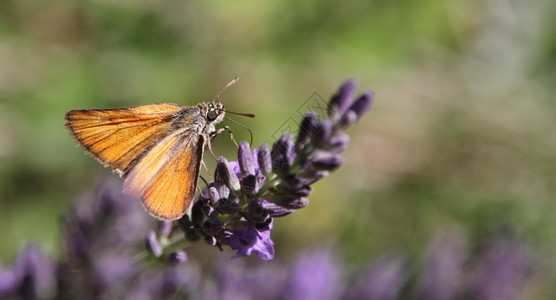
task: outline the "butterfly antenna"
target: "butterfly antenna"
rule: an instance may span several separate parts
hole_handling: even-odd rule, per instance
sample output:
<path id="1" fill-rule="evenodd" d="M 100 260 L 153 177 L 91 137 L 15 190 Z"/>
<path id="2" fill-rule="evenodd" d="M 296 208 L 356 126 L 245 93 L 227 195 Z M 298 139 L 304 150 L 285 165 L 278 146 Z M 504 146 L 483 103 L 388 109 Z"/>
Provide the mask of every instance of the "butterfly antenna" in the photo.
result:
<path id="1" fill-rule="evenodd" d="M 220 90 L 217 94 L 213 100 L 214 102 L 215 100 L 219 101 L 219 97 L 221 93 L 229 87 L 238 82 L 239 81 L 239 77 L 236 76 L 236 77 Z"/>
<path id="2" fill-rule="evenodd" d="M 253 139 L 253 135 L 250 129 L 244 125 L 238 122 L 233 120 L 234 119 L 229 118 L 226 116 L 224 116 L 226 119 L 239 126 L 245 129 L 249 132 L 250 136 L 250 143 L 248 144 L 252 145 Z M 253 119 L 255 116 L 256 115 L 248 114 L 237 114 L 239 115 L 252 116 Z"/>

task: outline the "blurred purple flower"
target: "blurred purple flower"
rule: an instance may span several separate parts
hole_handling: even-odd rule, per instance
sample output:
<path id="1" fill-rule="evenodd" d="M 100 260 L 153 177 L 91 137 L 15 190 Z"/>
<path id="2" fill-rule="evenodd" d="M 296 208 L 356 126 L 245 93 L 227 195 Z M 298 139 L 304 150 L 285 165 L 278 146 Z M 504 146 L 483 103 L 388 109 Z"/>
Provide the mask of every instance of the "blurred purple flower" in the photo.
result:
<path id="1" fill-rule="evenodd" d="M 384 254 L 372 261 L 371 265 L 354 280 L 354 285 L 348 289 L 343 299 L 395 300 L 399 297 L 406 281 L 408 277 L 407 270 L 407 261 L 403 256 L 396 254 Z"/>
<path id="2" fill-rule="evenodd" d="M 286 271 L 281 264 L 261 263 L 248 264 L 248 261 L 242 260 L 220 260 L 214 264 L 212 273 L 212 282 L 207 280 L 205 285 L 198 298 L 203 299 L 236 299 L 240 300 L 245 299 L 282 299 L 285 288 L 285 281 L 287 277 Z"/>
<path id="3" fill-rule="evenodd" d="M 454 230 L 449 230 L 441 233 L 431 242 L 425 254 L 423 269 L 415 295 L 414 299 L 425 300 L 445 300 L 456 299 L 457 292 L 461 287 L 461 280 L 468 255 L 467 241 L 461 232 Z"/>
<path id="4" fill-rule="evenodd" d="M 342 292 L 342 287 L 340 279 L 341 274 L 336 262 L 333 258 L 331 252 L 323 250 L 316 250 L 307 252 L 298 257 L 295 263 L 286 283 L 285 294 L 285 299 L 303 300 L 308 299 L 322 300 L 331 299 L 339 299 Z"/>
<path id="5" fill-rule="evenodd" d="M 490 237 L 479 247 L 476 254 L 471 258 L 461 294 L 467 299 L 483 299 L 487 300 L 502 299 L 520 299 L 519 294 L 527 282 L 531 281 L 532 277 L 539 268 L 533 258 L 532 248 L 520 238 L 509 228 L 504 228 Z"/>
<path id="6" fill-rule="evenodd" d="M 30 245 L 20 252 L 11 269 L 0 270 L 0 299 L 50 299 L 54 297 L 56 286 L 56 269 L 54 261 L 42 253 L 36 245 Z"/>

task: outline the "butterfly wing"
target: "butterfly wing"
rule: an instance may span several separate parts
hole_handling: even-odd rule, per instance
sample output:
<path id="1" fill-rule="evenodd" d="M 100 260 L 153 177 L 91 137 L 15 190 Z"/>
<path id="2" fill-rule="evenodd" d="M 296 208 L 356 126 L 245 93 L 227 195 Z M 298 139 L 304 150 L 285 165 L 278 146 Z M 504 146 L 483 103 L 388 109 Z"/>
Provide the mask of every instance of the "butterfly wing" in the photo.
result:
<path id="1" fill-rule="evenodd" d="M 204 136 L 191 129 L 184 129 L 173 133 L 154 146 L 126 176 L 124 184 L 124 192 L 141 198 L 144 206 L 155 217 L 166 220 L 178 219 L 185 214 L 195 194 L 199 172 L 204 150 Z"/>
<path id="2" fill-rule="evenodd" d="M 172 129 L 173 116 L 183 108 L 178 105 L 165 103 L 125 108 L 111 109 L 100 109 L 72 110 L 66 114 L 66 125 L 78 142 L 90 153 L 105 165 L 113 168 L 121 175 L 130 170 L 147 151 L 160 140 L 167 136 Z"/>

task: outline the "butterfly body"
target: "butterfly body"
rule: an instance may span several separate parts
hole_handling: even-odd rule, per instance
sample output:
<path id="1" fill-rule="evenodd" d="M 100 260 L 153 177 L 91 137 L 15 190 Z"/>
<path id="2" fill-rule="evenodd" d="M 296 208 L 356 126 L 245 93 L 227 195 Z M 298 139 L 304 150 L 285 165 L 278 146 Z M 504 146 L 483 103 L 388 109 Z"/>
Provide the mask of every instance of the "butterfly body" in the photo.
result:
<path id="1" fill-rule="evenodd" d="M 114 169 L 120 176 L 124 177 L 124 192 L 141 198 L 143 204 L 149 213 L 160 219 L 169 220 L 178 219 L 186 213 L 194 197 L 201 163 L 206 146 L 210 143 L 212 134 L 216 131 L 215 125 L 222 121 L 225 114 L 223 105 L 219 102 L 203 103 L 190 107 L 169 103 L 165 103 L 113 109 L 96 109 L 74 110 L 67 113 L 65 124 L 79 144 L 106 166 Z"/>

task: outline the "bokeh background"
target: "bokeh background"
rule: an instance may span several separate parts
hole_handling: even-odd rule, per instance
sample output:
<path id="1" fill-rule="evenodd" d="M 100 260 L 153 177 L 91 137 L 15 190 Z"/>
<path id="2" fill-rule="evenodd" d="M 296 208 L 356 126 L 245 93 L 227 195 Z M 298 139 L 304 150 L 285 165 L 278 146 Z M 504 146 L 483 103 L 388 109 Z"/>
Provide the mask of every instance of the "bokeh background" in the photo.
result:
<path id="1" fill-rule="evenodd" d="M 346 164 L 316 185 L 308 207 L 276 222 L 273 234 L 278 257 L 286 258 L 314 245 L 333 245 L 349 264 L 356 265 L 381 252 L 398 248 L 418 257 L 432 237 L 444 228 L 454 228 L 475 239 L 498 227 L 510 225 L 536 247 L 548 266 L 556 247 L 556 43 L 556 2 L 515 0 L 459 1 L 428 0 L 416 1 L 189 1 L 55 1 L 1 0 L 0 5 L 0 223 L 1 232 L 0 261 L 9 262 L 28 241 L 37 241 L 50 255 L 57 256 L 60 218 L 77 199 L 90 192 L 100 179 L 111 174 L 76 145 L 63 125 L 64 113 L 70 109 L 119 107 L 164 102 L 192 105 L 209 100 L 237 74 L 241 82 L 225 91 L 221 98 L 229 110 L 257 114 L 257 119 L 234 118 L 253 130 L 255 146 L 274 140 L 277 131 L 302 119 L 299 112 L 316 93 L 326 100 L 347 77 L 358 78 L 360 90 L 373 89 L 377 97 L 372 111 L 348 132 L 351 136 L 351 147 L 345 152 Z M 224 135 L 214 145 L 217 153 L 233 159 L 235 148 Z M 230 124 L 239 140 L 250 138 L 240 127 Z M 202 244 L 196 256 L 218 250 Z"/>

